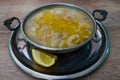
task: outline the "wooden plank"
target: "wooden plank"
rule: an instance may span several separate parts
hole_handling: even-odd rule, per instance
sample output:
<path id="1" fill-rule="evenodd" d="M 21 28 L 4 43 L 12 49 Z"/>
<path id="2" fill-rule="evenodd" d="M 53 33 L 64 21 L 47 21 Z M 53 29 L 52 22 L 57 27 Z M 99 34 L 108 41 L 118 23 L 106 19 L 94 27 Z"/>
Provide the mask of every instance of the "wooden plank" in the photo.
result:
<path id="1" fill-rule="evenodd" d="M 44 4 L 49 3 L 61 2 L 73 4 L 80 6 L 86 9 L 92 13 L 93 10 L 98 9 L 103 9 L 107 10 L 109 14 L 106 20 L 102 22 L 104 23 L 108 31 L 110 37 L 111 45 L 111 50 L 110 54 L 108 58 L 105 62 L 99 69 L 92 73 L 82 78 L 75 79 L 78 80 L 119 80 L 120 78 L 120 41 L 120 0 L 0 0 L 0 80 L 22 80 L 40 80 L 35 78 L 34 78 L 28 75 L 23 72 L 17 67 L 16 66 L 12 61 L 9 55 L 7 47 L 8 45 L 8 39 L 10 32 L 3 24 L 3 22 L 4 20 L 14 16 L 19 17 L 22 21 L 26 15 L 31 11 L 36 8 Z"/>

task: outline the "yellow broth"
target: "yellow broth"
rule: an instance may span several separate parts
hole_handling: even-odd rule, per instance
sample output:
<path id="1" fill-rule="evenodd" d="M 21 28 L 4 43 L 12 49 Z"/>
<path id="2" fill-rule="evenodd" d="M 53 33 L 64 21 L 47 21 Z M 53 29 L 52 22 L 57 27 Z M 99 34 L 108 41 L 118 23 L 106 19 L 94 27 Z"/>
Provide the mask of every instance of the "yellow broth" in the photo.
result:
<path id="1" fill-rule="evenodd" d="M 40 11 L 36 13 L 29 18 L 28 19 L 25 24 L 25 27 L 24 25 L 26 35 L 33 41 L 41 45 L 42 45 L 55 48 L 65 48 L 74 46 L 83 42 L 88 39 L 91 35 L 93 30 L 93 23 L 90 18 L 87 14 L 79 10 L 69 8 L 65 7 L 58 7 L 56 8 L 52 8 Z"/>

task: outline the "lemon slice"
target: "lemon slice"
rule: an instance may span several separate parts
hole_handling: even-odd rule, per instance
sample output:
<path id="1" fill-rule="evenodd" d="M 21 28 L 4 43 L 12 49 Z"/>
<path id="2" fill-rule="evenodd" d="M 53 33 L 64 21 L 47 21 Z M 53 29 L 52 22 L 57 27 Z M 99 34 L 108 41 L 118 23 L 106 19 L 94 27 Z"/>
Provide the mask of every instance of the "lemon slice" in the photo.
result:
<path id="1" fill-rule="evenodd" d="M 36 49 L 32 49 L 32 56 L 35 62 L 40 65 L 45 67 L 49 67 L 53 65 L 54 63 L 55 65 L 55 62 L 57 58 L 58 57 L 54 55 L 45 51 L 40 50 Z"/>

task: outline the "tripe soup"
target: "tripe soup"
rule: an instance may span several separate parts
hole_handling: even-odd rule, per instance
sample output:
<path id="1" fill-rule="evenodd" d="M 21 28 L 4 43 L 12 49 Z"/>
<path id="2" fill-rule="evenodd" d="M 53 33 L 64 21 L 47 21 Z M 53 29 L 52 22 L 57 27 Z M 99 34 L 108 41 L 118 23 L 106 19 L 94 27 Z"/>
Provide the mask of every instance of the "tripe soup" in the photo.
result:
<path id="1" fill-rule="evenodd" d="M 27 19 L 25 24 L 24 27 L 25 33 L 30 39 L 38 44 L 54 48 L 66 48 L 74 46 L 79 44 L 85 41 L 92 35 L 93 29 L 93 23 L 91 19 L 87 14 L 80 10 L 75 9 L 66 7 L 56 7 L 54 8 L 46 9 L 39 11 L 33 15 L 32 15 Z"/>

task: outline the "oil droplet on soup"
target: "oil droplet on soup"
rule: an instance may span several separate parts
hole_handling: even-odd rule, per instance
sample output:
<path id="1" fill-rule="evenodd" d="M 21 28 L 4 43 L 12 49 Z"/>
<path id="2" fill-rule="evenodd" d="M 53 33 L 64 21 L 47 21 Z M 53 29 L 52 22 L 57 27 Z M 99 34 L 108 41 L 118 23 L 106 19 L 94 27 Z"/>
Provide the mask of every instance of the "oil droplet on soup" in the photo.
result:
<path id="1" fill-rule="evenodd" d="M 91 20 L 88 15 L 83 12 L 79 10 L 69 8 L 65 7 L 58 7 L 56 8 L 52 8 L 40 11 L 36 13 L 29 18 L 28 19 L 25 24 L 25 32 L 28 37 L 35 42 L 41 45 L 48 46 L 48 47 L 61 48 L 65 48 L 74 46 L 83 42 L 88 39 L 91 35 L 93 30 L 93 24 Z"/>

